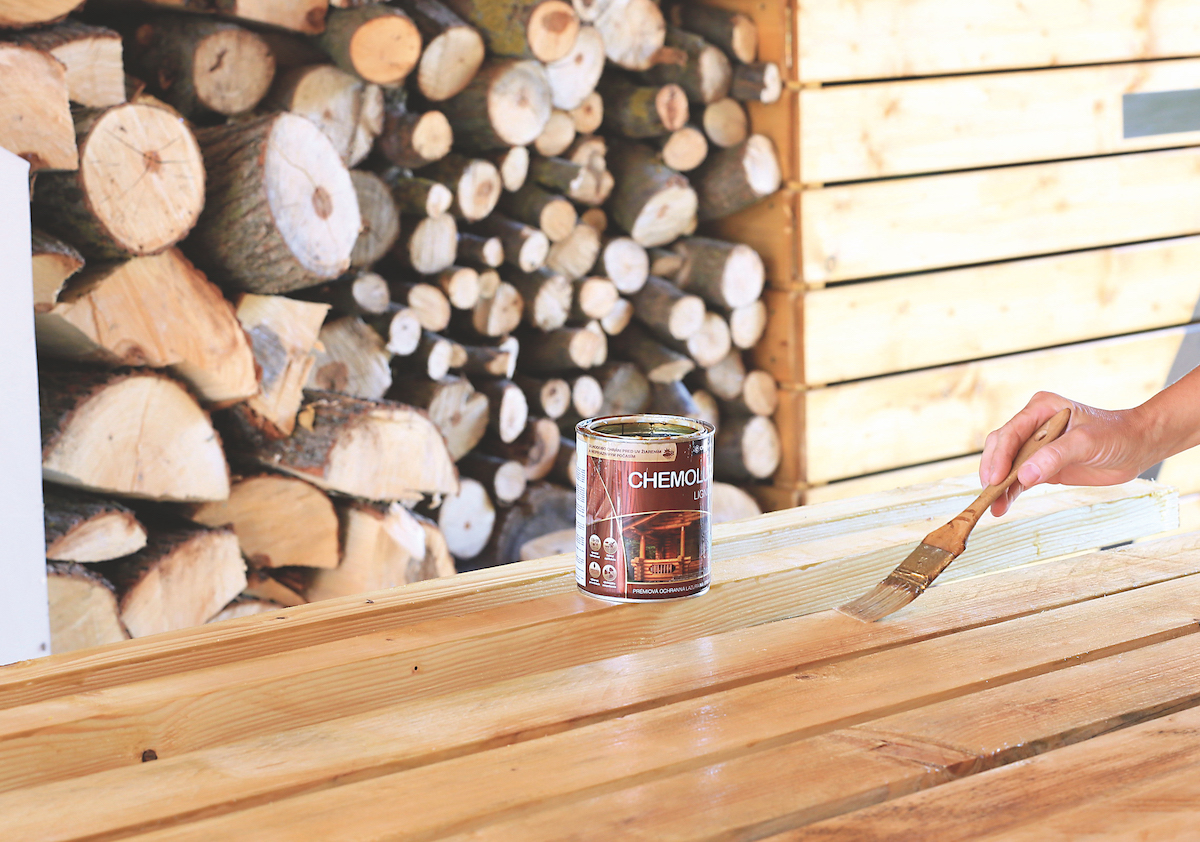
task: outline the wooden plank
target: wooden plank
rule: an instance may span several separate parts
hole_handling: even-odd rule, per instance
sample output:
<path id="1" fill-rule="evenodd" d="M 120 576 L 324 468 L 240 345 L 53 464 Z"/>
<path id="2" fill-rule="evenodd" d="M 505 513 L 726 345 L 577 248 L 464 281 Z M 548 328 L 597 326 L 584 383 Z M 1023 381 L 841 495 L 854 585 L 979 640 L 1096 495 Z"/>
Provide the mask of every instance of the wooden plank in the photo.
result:
<path id="1" fill-rule="evenodd" d="M 799 383 L 825 384 L 1189 323 L 1200 317 L 1200 279 L 1194 269 L 1200 262 L 1200 237 L 1190 237 L 973 267 L 865 283 L 832 286 L 803 295 L 802 356 L 790 363 L 779 358 L 794 349 L 771 337 L 769 320 L 763 355 L 779 370 L 800 370 Z M 772 307 L 771 318 L 786 318 Z"/>
<path id="2" fill-rule="evenodd" d="M 1200 59 L 1191 59 L 874 83 L 802 90 L 798 94 L 802 116 L 797 133 L 803 183 L 829 183 L 1194 145 L 1200 142 L 1200 130 L 1125 137 L 1123 98 L 1126 94 L 1200 89 Z"/>
<path id="3" fill-rule="evenodd" d="M 1151 784 L 1156 777 L 1181 773 L 1194 777 L 1200 766 L 1200 708 L 1193 708 L 1008 766 L 771 838 L 773 842 L 798 842 L 809 839 L 836 840 L 885 840 L 911 838 L 914 832 L 948 842 L 989 838 L 1010 838 L 1009 833 L 1022 826 L 1038 840 L 1037 829 L 1044 816 L 1084 805 L 1093 810 L 1109 798 L 1120 797 L 1124 788 Z"/>
<path id="4" fill-rule="evenodd" d="M 966 476 L 976 480 L 979 463 L 979 453 L 966 456 L 887 471 L 821 485 L 806 487 L 803 497 L 804 505 L 819 505 L 838 500 L 852 499 L 860 495 L 881 492 L 915 483 L 936 481 L 952 477 Z"/>
<path id="5" fill-rule="evenodd" d="M 804 446 L 805 401 L 803 392 L 781 384 L 778 394 L 778 405 L 773 417 L 779 434 L 780 448 L 780 461 L 772 481 L 785 486 L 793 486 L 803 482 L 806 472 Z"/>
<path id="6" fill-rule="evenodd" d="M 297 649 L 305 646 L 542 597 L 575 592 L 573 557 L 564 555 L 411 584 L 384 592 L 322 602 L 211 626 L 160 635 L 78 655 L 71 653 L 0 669 L 0 709 L 75 693 Z M 775 549 L 853 531 L 920 520 L 937 512 L 967 505 L 975 488 L 967 479 L 898 490 L 854 501 L 763 516 L 746 523 L 715 525 L 712 557 L 719 563 L 752 552 Z"/>
<path id="7" fill-rule="evenodd" d="M 248 807 L 264 799 L 326 785 L 338 776 L 369 769 L 374 775 L 405 764 L 420 764 L 577 727 L 795 669 L 798 665 L 835 662 L 947 634 L 963 628 L 1001 621 L 1147 585 L 1200 573 L 1200 540 L 1193 536 L 1145 548 L 1150 557 L 1133 556 L 1129 550 L 1095 554 L 990 576 L 987 589 L 952 584 L 931 589 L 898 623 L 849 624 L 839 615 L 815 615 L 699 639 L 529 678 L 510 680 L 476 690 L 406 704 L 364 716 L 352 717 L 190 754 L 162 757 L 152 766 L 138 765 L 0 795 L 0 830 L 16 838 L 70 839 L 85 834 L 123 831 L 199 811 Z M 47 808 L 86 797 L 90 809 L 72 811 L 60 821 L 45 822 Z M 294 753 L 296 744 L 310 749 Z"/>
<path id="8" fill-rule="evenodd" d="M 805 314 L 805 295 L 802 291 L 767 288 L 762 296 L 767 309 L 767 324 L 763 335 L 753 352 L 755 365 L 771 374 L 781 384 L 805 384 L 804 341 L 806 337 L 804 326 Z"/>
<path id="9" fill-rule="evenodd" d="M 579 797 L 594 788 L 641 783 L 739 757 L 747 752 L 817 735 L 887 715 L 1053 671 L 1078 660 L 1090 661 L 1195 633 L 1197 626 L 1186 600 L 1200 597 L 1200 582 L 1189 579 L 1139 589 L 834 664 L 805 667 L 796 672 L 534 740 L 355 783 L 137 837 L 145 840 L 236 839 L 281 839 L 297 827 L 322 840 L 379 838 L 398 831 L 430 837 L 456 830 L 474 830 L 485 838 L 533 840 L 539 837 L 489 822 L 490 815 Z M 561 839 L 563 828 L 588 826 L 555 821 L 550 838 Z M 378 809 L 403 798 L 404 811 Z"/>
<path id="10" fill-rule="evenodd" d="M 789 0 L 705 0 L 707 5 L 742 13 L 752 18 L 756 24 L 758 35 L 758 61 L 774 61 L 779 66 L 785 80 L 795 79 L 794 41 L 793 34 L 794 3 Z"/>
<path id="11" fill-rule="evenodd" d="M 706 224 L 702 229 L 702 234 L 748 244 L 762 256 L 769 286 L 778 289 L 794 289 L 803 286 L 800 270 L 800 227 L 798 223 L 800 208 L 800 192 L 784 189 L 740 212 Z"/>
<path id="12" fill-rule="evenodd" d="M 1038 389 L 1059 392 L 1087 404 L 1112 409 L 1137 406 L 1194 365 L 1200 355 L 1200 325 L 1156 331 L 843 384 L 805 392 L 807 482 L 818 483 L 982 451 L 985 435 L 1010 419 Z"/>
<path id="13" fill-rule="evenodd" d="M 1034 5 L 1017 0 L 980 0 L 966 4 L 952 0 L 915 0 L 899 4 L 885 0 L 799 0 L 795 22 L 799 78 L 804 81 L 862 80 L 1188 56 L 1200 54 L 1200 10 L 1187 0 L 1160 0 L 1148 6 L 1141 0 L 1108 0 L 1099 4 L 1060 0 L 1042 0 Z"/>
<path id="14" fill-rule="evenodd" d="M 926 594 L 900 622 L 849 625 L 839 615 L 815 615 L 664 647 L 633 655 L 497 685 L 288 732 L 285 739 L 267 737 L 202 752 L 160 758 L 154 766 L 138 765 L 0 796 L 0 829 L 22 838 L 28 822 L 52 838 L 70 839 L 84 832 L 125 829 L 221 805 L 248 806 L 261 796 L 298 791 L 305 785 L 319 786 L 338 774 L 448 756 L 555 732 L 567 724 L 578 726 L 770 674 L 790 671 L 806 663 L 829 663 L 982 624 L 999 621 L 1200 572 L 1196 536 L 1155 545 L 1153 557 L 1135 560 L 1129 551 L 1104 553 L 993 575 L 987 589 L 940 585 Z M 45 822 L 45 806 L 66 803 L 86 794 L 90 809 L 73 811 L 61 822 Z M 293 754 L 295 745 L 306 745 L 313 750 Z M 136 791 L 136 811 L 125 801 Z"/>
<path id="15" fill-rule="evenodd" d="M 436 696 L 830 608 L 876 584 L 930 528 L 922 522 L 836 536 L 729 561 L 719 567 L 712 588 L 703 600 L 682 600 L 657 606 L 604 603 L 575 594 L 543 598 L 317 645 L 298 650 L 30 704 L 0 712 L 0 791 L 138 763 L 147 748 L 164 757 L 363 713 L 406 701 Z M 984 521 L 974 532 L 972 545 L 938 581 L 948 581 L 1151 534 L 1176 525 L 1174 494 L 1141 481 L 1122 488 L 1080 490 L 1063 488 L 1034 495 L 1007 518 Z M 284 710 L 264 700 L 287 700 Z"/>
<path id="16" fill-rule="evenodd" d="M 915 271 L 1192 234 L 1200 232 L 1200 205 L 1190 200 L 1200 186 L 1200 149 L 1181 149 L 853 184 L 800 193 L 801 244 L 805 282 L 828 282 Z"/>
<path id="17" fill-rule="evenodd" d="M 638 830 L 648 838 L 754 838 L 839 815 L 1080 741 L 1200 703 L 1200 661 L 1195 652 L 1195 637 L 1189 636 L 942 702 L 761 751 L 748 753 L 711 765 L 535 813 L 517 821 L 486 828 L 477 838 L 553 839 L 569 813 L 572 825 L 583 829 L 579 839 L 611 839 L 620 826 L 630 823 L 630 804 L 654 805 L 637 816 Z"/>

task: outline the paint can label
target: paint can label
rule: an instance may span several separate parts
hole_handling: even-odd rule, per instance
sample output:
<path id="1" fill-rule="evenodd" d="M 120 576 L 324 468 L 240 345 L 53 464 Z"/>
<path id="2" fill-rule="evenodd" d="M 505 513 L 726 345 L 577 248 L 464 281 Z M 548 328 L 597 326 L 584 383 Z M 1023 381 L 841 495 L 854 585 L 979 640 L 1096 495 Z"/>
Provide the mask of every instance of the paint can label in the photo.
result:
<path id="1" fill-rule="evenodd" d="M 705 592 L 710 582 L 713 427 L 705 422 L 673 416 L 641 415 L 589 419 L 577 425 L 576 580 L 582 591 L 601 598 L 620 601 L 651 601 L 692 596 Z"/>

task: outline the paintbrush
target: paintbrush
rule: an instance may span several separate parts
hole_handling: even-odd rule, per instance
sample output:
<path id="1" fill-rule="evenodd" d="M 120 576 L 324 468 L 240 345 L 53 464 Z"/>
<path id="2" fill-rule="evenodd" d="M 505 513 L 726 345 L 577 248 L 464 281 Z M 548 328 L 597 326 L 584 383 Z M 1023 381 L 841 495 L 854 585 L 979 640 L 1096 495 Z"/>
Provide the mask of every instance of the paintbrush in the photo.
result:
<path id="1" fill-rule="evenodd" d="M 953 520 L 927 535 L 913 552 L 873 590 L 838 608 L 840 612 L 865 622 L 874 622 L 893 613 L 916 599 L 965 549 L 967 538 L 981 517 L 1016 479 L 1019 468 L 1036 452 L 1059 437 L 1066 428 L 1070 417 L 1070 408 L 1065 408 L 1044 423 L 1019 449 L 1009 473 L 1002 482 L 986 487 L 976 500 Z"/>

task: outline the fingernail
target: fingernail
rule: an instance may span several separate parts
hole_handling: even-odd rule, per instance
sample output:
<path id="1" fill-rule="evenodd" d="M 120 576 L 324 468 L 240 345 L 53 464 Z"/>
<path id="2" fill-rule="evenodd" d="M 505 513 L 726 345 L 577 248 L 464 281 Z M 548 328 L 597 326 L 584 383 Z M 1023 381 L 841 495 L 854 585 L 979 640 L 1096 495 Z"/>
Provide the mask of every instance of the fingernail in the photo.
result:
<path id="1" fill-rule="evenodd" d="M 1040 469 L 1034 465 L 1026 465 L 1021 471 L 1022 476 L 1020 480 L 1023 486 L 1029 487 L 1042 481 L 1042 475 Z"/>

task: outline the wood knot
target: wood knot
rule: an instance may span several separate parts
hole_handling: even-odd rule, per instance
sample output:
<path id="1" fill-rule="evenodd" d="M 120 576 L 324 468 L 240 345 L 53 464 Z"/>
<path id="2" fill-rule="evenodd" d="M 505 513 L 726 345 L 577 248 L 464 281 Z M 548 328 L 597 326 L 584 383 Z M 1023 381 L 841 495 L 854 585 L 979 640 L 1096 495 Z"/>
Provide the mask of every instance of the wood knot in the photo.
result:
<path id="1" fill-rule="evenodd" d="M 314 191 L 312 197 L 312 202 L 314 210 L 318 217 L 323 220 L 328 218 L 332 215 L 333 209 L 333 202 L 328 192 L 322 187 L 318 186 Z"/>
<path id="2" fill-rule="evenodd" d="M 153 749 L 147 749 L 142 752 L 141 758 L 142 762 L 146 762 L 153 761 L 158 759 L 157 752 Z"/>
<path id="3" fill-rule="evenodd" d="M 575 15 L 566 11 L 556 11 L 543 17 L 542 26 L 547 31 L 556 34 L 560 34 L 567 30 L 576 19 Z"/>
<path id="4" fill-rule="evenodd" d="M 151 150 L 143 153 L 143 163 L 146 173 L 153 174 L 159 172 L 162 167 L 162 160 L 156 150 Z"/>

